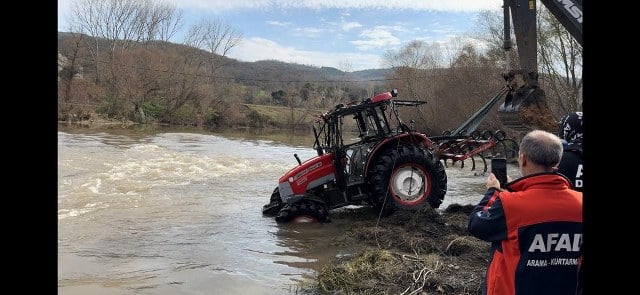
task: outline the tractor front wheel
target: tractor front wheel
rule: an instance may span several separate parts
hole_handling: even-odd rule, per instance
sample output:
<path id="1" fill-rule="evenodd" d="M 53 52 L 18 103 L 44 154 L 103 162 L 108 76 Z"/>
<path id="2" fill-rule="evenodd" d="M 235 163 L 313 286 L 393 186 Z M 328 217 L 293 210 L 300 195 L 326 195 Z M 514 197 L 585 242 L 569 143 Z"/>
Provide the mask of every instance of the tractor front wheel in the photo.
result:
<path id="1" fill-rule="evenodd" d="M 327 207 L 318 202 L 303 199 L 299 201 L 291 204 L 285 204 L 279 211 L 275 219 L 276 221 L 281 223 L 298 221 L 303 222 L 317 222 L 322 223 L 329 222 Z"/>
<path id="2" fill-rule="evenodd" d="M 279 191 L 279 187 L 276 187 L 272 193 L 270 199 L 270 203 L 265 205 L 263 205 L 262 211 L 263 215 L 273 216 L 277 214 L 282 208 L 283 207 L 283 203 L 281 199 Z"/>

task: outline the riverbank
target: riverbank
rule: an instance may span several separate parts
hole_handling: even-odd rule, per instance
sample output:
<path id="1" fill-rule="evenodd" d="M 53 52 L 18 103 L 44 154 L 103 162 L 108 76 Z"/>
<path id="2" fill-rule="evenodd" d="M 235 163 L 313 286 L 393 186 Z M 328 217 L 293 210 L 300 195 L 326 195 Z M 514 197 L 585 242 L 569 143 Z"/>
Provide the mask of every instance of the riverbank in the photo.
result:
<path id="1" fill-rule="evenodd" d="M 474 206 L 453 204 L 444 210 L 435 210 L 429 207 L 419 211 L 399 211 L 388 217 L 379 219 L 367 208 L 352 209 L 339 212 L 329 216 L 334 220 L 341 219 L 349 219 L 351 226 L 343 235 L 334 237 L 334 244 L 341 246 L 361 245 L 362 251 L 352 256 L 335 260 L 323 266 L 314 281 L 305 281 L 301 287 L 301 293 L 339 294 L 481 294 L 481 284 L 488 262 L 489 244 L 467 234 L 468 217 Z"/>
<path id="2" fill-rule="evenodd" d="M 176 122 L 166 118 L 160 119 L 150 115 L 144 116 L 144 120 L 139 116 L 130 115 L 129 117 L 111 118 L 102 113 L 85 110 L 77 114 L 72 112 L 64 113 L 58 112 L 59 123 L 93 128 L 103 126 L 120 126 L 125 128 L 136 125 L 188 126 L 212 130 L 221 130 L 241 128 L 268 129 L 287 129 L 306 130 L 310 132 L 313 121 L 326 110 L 322 109 L 302 108 L 294 108 L 282 106 L 247 104 L 236 104 L 232 107 L 233 112 L 218 114 L 211 118 L 204 118 L 200 115 L 194 115 L 187 118 L 173 118 Z"/>

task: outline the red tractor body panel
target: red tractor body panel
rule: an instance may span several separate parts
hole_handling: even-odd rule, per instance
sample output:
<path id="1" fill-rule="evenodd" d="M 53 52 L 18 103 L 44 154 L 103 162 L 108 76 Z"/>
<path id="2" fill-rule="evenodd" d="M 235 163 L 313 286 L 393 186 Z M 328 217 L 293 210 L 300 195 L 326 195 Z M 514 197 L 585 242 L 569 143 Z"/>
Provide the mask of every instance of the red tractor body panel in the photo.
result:
<path id="1" fill-rule="evenodd" d="M 371 103 L 375 103 L 386 100 L 390 100 L 392 98 L 392 94 L 389 92 L 385 92 L 383 93 L 382 93 L 372 97 L 371 99 Z"/>
<path id="2" fill-rule="evenodd" d="M 308 190 L 323 184 L 327 182 L 335 180 L 335 169 L 333 163 L 334 155 L 330 153 L 314 157 L 302 163 L 289 171 L 279 178 L 279 185 L 281 197 L 285 200 L 293 196 L 305 194 Z"/>

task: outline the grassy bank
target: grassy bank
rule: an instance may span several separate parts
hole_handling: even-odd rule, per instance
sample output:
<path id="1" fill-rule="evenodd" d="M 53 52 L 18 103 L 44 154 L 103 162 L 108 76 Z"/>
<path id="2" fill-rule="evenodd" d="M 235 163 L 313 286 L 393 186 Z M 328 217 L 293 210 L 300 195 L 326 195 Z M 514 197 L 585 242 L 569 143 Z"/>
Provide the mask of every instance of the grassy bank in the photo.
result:
<path id="1" fill-rule="evenodd" d="M 399 211 L 388 217 L 379 219 L 366 207 L 331 215 L 332 220 L 349 219 L 351 225 L 342 236 L 334 237 L 334 243 L 344 246 L 360 245 L 361 251 L 352 256 L 336 259 L 322 267 L 315 280 L 304 282 L 299 293 L 310 294 L 448 294 L 475 295 L 481 293 L 481 284 L 488 262 L 489 244 L 469 235 L 466 230 L 469 214 L 474 206 L 454 204 L 444 210 L 435 210 L 429 207 L 419 211 Z"/>
<path id="2" fill-rule="evenodd" d="M 283 128 L 292 127 L 310 127 L 315 119 L 327 110 L 302 108 L 294 108 L 279 106 L 248 104 L 242 104 L 245 109 L 245 121 L 250 124 L 253 123 L 257 127 L 261 125 L 269 125 Z"/>

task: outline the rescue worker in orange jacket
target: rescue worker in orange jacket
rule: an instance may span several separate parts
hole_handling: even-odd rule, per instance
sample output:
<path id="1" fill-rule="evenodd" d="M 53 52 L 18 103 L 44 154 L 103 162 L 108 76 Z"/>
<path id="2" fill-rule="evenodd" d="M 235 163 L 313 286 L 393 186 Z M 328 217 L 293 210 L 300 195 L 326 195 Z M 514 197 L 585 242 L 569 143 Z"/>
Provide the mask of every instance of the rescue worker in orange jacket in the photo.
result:
<path id="1" fill-rule="evenodd" d="M 483 294 L 575 294 L 577 287 L 577 276 L 582 256 L 582 193 L 572 189 L 569 180 L 564 176 L 555 172 L 563 151 L 562 143 L 559 137 L 543 130 L 534 130 L 525 135 L 521 141 L 518 162 L 522 177 L 506 184 L 506 189 L 501 191 L 499 182 L 491 172 L 486 181 L 487 192 L 471 213 L 468 228 L 469 232 L 474 236 L 485 241 L 491 242 L 490 260 L 483 284 Z"/>

